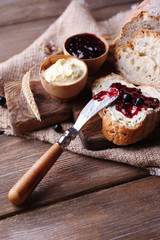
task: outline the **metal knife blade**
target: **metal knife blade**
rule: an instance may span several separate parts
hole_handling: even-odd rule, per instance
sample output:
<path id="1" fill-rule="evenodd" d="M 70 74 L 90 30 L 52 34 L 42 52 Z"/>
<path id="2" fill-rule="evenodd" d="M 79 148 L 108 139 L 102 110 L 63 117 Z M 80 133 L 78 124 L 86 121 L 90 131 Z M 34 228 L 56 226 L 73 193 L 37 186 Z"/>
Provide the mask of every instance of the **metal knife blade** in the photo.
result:
<path id="1" fill-rule="evenodd" d="M 64 135 L 62 136 L 57 144 L 58 144 L 63 148 L 69 145 L 70 141 L 74 139 L 76 139 L 75 138 L 80 130 L 89 119 L 90 119 L 103 108 L 108 106 L 112 103 L 118 98 L 119 94 L 119 93 L 118 89 L 114 88 L 108 88 L 110 89 L 106 90 L 100 92 L 94 96 L 82 110 L 79 115 L 76 122 L 75 123 L 72 127 L 65 131 Z"/>
<path id="2" fill-rule="evenodd" d="M 102 109 L 105 107 L 109 106 L 110 104 L 116 100 L 119 95 L 119 91 L 115 88 L 110 88 L 110 89 L 103 91 L 101 91 L 100 93 L 96 94 L 96 96 L 100 95 L 100 94 L 101 92 L 105 92 L 106 93 L 103 97 L 103 99 L 102 99 L 99 97 L 97 97 L 97 99 L 92 98 L 88 103 L 82 110 L 80 113 L 78 118 L 76 122 L 73 127 L 78 131 L 82 128 L 85 123 L 97 113 Z"/>

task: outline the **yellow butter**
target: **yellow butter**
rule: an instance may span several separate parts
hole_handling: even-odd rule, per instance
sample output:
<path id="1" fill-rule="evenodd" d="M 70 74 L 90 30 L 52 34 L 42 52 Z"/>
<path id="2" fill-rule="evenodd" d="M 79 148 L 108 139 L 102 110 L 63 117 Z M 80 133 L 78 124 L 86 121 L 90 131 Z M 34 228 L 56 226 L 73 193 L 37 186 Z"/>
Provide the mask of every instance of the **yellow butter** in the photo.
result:
<path id="1" fill-rule="evenodd" d="M 68 85 L 75 82 L 79 81 L 85 74 L 85 67 L 83 63 L 79 60 L 74 58 L 69 58 L 65 59 L 59 59 L 56 63 L 52 65 L 48 68 L 42 72 L 42 74 L 46 81 L 52 83 L 56 85 Z"/>

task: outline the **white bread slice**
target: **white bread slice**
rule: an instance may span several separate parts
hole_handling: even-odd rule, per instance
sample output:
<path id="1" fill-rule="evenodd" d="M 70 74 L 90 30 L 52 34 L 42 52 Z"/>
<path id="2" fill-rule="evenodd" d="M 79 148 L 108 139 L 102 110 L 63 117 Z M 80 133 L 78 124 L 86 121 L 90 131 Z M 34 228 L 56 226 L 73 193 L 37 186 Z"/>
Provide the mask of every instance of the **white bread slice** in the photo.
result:
<path id="1" fill-rule="evenodd" d="M 160 34 L 160 1 L 158 0 L 145 0 L 139 5 L 137 7 L 131 14 L 129 18 L 126 22 L 122 28 L 121 33 L 113 42 L 111 45 L 111 48 L 114 53 L 115 51 L 119 46 L 124 45 L 130 42 L 134 34 L 139 30 L 143 29 L 152 30 Z"/>
<path id="2" fill-rule="evenodd" d="M 157 109 L 149 108 L 147 110 L 143 109 L 136 115 L 131 118 L 127 117 L 120 112 L 116 110 L 114 102 L 112 105 L 100 111 L 99 114 L 102 119 L 102 131 L 105 137 L 110 141 L 118 145 L 126 145 L 134 143 L 141 140 L 147 136 L 155 129 L 158 124 L 160 120 L 160 105 Z M 96 80 L 93 84 L 92 91 L 93 95 L 94 95 L 101 91 L 109 88 L 113 84 L 111 83 L 119 82 L 124 85 L 131 88 L 135 86 L 127 81 L 122 76 L 112 73 L 113 74 L 101 78 Z M 140 86 L 143 96 L 157 98 L 160 100 L 160 92 L 155 88 L 151 86 Z"/>
<path id="3" fill-rule="evenodd" d="M 160 36 L 154 32 L 153 31 L 143 30 L 139 30 L 135 35 L 129 44 L 121 46 L 116 50 L 115 55 L 117 72 L 119 73 L 132 83 L 138 85 L 153 85 L 159 87 L 160 87 Z"/>

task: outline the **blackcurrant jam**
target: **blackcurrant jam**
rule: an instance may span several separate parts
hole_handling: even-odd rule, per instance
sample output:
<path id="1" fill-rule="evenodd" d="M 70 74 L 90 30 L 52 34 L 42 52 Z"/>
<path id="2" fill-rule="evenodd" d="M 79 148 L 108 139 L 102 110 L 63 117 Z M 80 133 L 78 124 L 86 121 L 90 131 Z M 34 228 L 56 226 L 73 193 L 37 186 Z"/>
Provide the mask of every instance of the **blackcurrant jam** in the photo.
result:
<path id="1" fill-rule="evenodd" d="M 83 34 L 80 34 L 72 37 L 70 41 L 68 43 L 66 47 L 66 50 L 72 55 L 77 57 L 81 59 L 91 59 L 96 58 L 100 56 L 105 53 L 105 44 L 98 38 L 94 35 L 92 34 L 87 33 Z"/>
<path id="2" fill-rule="evenodd" d="M 131 118 L 136 115 L 137 115 L 140 110 L 141 112 L 141 109 L 153 108 L 154 109 L 158 107 L 159 107 L 159 101 L 157 98 L 147 97 L 143 95 L 140 89 L 134 88 L 130 88 L 120 83 L 114 83 L 109 87 L 116 88 L 119 90 L 119 95 L 117 99 L 116 100 L 116 110 L 119 111 L 125 115 L 126 117 Z"/>

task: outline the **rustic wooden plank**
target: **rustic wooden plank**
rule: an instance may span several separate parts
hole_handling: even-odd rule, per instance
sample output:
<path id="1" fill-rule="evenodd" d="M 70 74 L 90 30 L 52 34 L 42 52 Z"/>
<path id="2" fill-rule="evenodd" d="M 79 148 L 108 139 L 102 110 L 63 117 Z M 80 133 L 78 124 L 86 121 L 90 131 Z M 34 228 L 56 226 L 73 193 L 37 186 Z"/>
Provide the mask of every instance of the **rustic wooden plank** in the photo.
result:
<path id="1" fill-rule="evenodd" d="M 10 57 L 21 52 L 26 48 L 46 30 L 56 19 L 57 18 L 51 18 L 49 19 L 41 20 L 37 21 L 24 23 L 8 26 L 2 28 L 1 26 L 0 31 L 0 41 L 1 49 L 0 62 L 2 62 L 6 60 Z"/>
<path id="2" fill-rule="evenodd" d="M 25 98 L 21 90 L 21 84 L 18 82 L 12 82 L 5 85 L 5 94 L 7 102 L 7 106 L 9 111 L 11 123 L 13 127 L 14 133 L 17 134 L 22 135 L 31 131 L 39 129 L 50 126 L 54 124 L 72 120 L 72 102 L 63 102 L 57 101 L 50 97 L 50 95 L 45 91 L 40 82 L 32 81 L 30 85 L 34 96 L 34 98 L 39 110 L 41 118 L 41 121 L 38 121 L 33 113 L 29 107 Z M 39 69 L 37 69 L 37 76 L 39 79 Z M 31 73 L 32 76 L 32 70 Z"/>
<path id="3" fill-rule="evenodd" d="M 1 26 L 23 22 L 30 21 L 47 18 L 52 17 L 58 17 L 67 6 L 70 2 L 70 0 L 64 0 L 66 1 L 60 0 L 59 1 L 53 0 L 45 0 L 47 1 L 39 0 L 33 0 L 35 1 L 30 0 L 24 1 L 18 0 L 12 1 L 14 0 L 6 0 L 4 1 L 0 1 L 0 26 Z"/>
<path id="4" fill-rule="evenodd" d="M 160 214 L 159 203 L 160 193 L 159 188 L 160 182 L 160 178 L 156 177 L 149 177 L 151 178 L 144 179 L 109 189 L 90 194 L 57 204 L 27 212 L 11 217 L 0 222 L 1 232 L 1 239 L 19 239 L 19 238 L 27 240 L 35 238 L 40 240 L 43 239 L 62 239 L 66 240 L 73 239 L 123 239 L 139 239 L 143 240 L 150 239 L 158 240 L 160 231 Z"/>
<path id="5" fill-rule="evenodd" d="M 70 0 L 64 0 L 66 1 L 60 0 L 59 1 L 53 0 L 45 0 L 47 1 L 39 0 L 33 0 L 35 1 L 30 0 L 24 1 L 18 0 L 12 1 L 14 0 L 7 0 L 3 1 L 0 1 L 0 26 L 1 26 L 23 22 L 30 21 L 52 17 L 58 17 L 64 10 L 70 2 Z M 122 1 L 117 0 L 111 1 L 113 0 L 105 0 L 107 1 L 102 0 L 96 1 L 98 0 L 88 0 L 86 1 L 92 10 L 97 9 L 104 8 L 112 6 L 121 5 L 123 5 L 127 3 L 136 3 L 141 1 L 139 0 L 131 0 L 133 1 L 125 0 L 120 0 Z"/>
<path id="6" fill-rule="evenodd" d="M 9 26 L 3 27 L 0 28 L 0 41 L 1 49 L 0 62 L 2 62 L 6 60 L 10 57 L 21 52 L 22 51 L 26 48 L 37 38 L 56 20 L 56 17 L 50 17 L 52 18 L 22 23 Z M 111 7 L 101 8 L 97 10 L 92 11 L 93 16 L 99 21 L 108 19 L 110 17 L 120 11 L 124 11 L 129 8 L 130 8 L 130 4 L 125 4 L 123 5 L 119 5 L 115 7 Z"/>
<path id="7" fill-rule="evenodd" d="M 69 197 L 73 197 L 78 194 L 82 194 L 85 192 L 94 191 L 103 188 L 107 188 L 130 181 L 148 176 L 146 171 L 126 165 L 98 159 L 94 159 L 79 155 L 66 151 L 65 151 L 56 163 L 37 188 L 28 201 L 25 207 L 30 208 L 37 207 L 45 204 L 57 202 L 63 199 L 63 200 Z M 0 136 L 1 154 L 0 163 L 1 167 L 0 182 L 1 189 L 0 194 L 0 200 L 1 204 L 0 209 L 0 217 L 14 213 L 13 212 L 23 211 L 23 208 L 17 208 L 10 204 L 7 199 L 7 193 L 12 186 L 41 155 L 50 147 L 50 144 L 44 143 L 39 141 L 23 139 L 16 137 L 11 137 L 3 135 Z"/>

